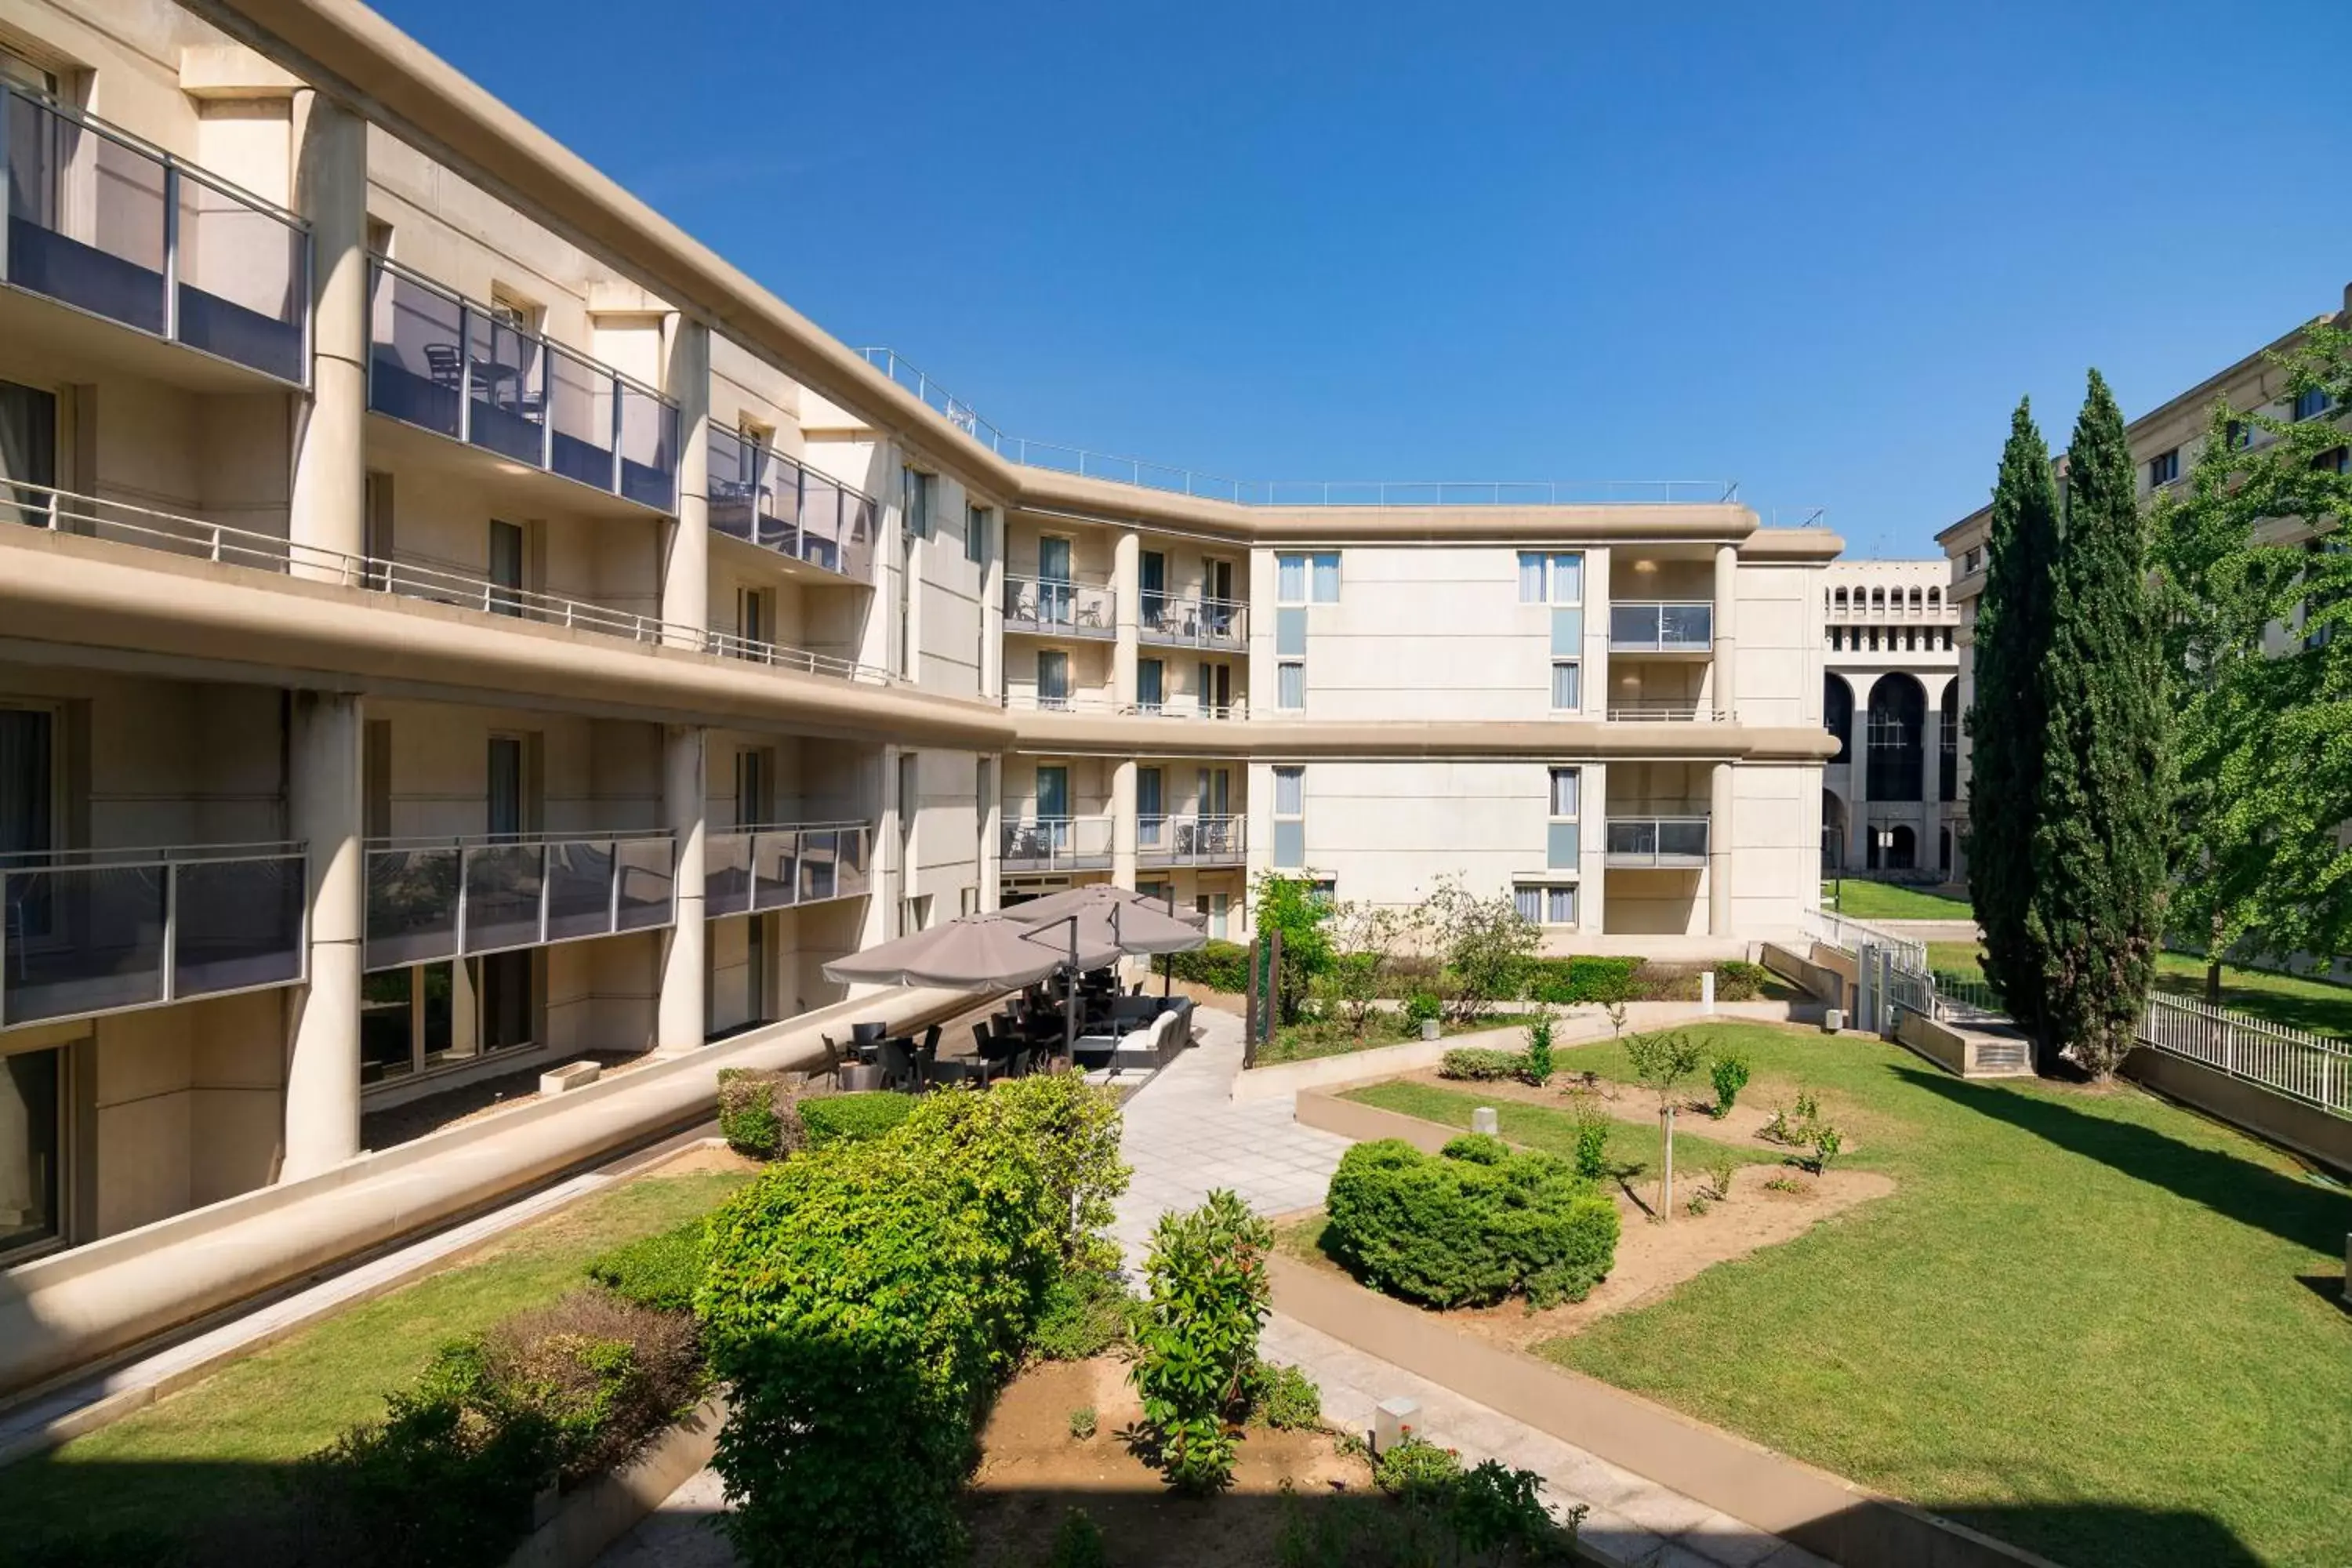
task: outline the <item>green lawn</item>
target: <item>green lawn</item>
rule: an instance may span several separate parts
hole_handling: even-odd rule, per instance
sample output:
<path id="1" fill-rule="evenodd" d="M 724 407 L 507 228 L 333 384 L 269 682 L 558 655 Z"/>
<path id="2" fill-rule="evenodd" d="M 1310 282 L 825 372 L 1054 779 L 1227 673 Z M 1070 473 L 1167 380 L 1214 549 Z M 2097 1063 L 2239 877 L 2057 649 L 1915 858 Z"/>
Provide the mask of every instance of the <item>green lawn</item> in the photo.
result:
<path id="1" fill-rule="evenodd" d="M 2317 1034 L 2352 1038 L 2352 987 L 2268 971 L 2224 965 L 2222 1005 L 2261 1019 Z M 2204 998 L 2205 965 L 2203 959 L 2174 952 L 2158 954 L 2156 990 L 2200 1001 Z M 1929 943 L 1931 968 L 1977 981 L 1982 978 L 1977 943 Z"/>
<path id="2" fill-rule="evenodd" d="M 1349 1091 L 1343 1098 L 1468 1131 L 1473 1109 L 1491 1105 L 1496 1111 L 1501 1134 L 1509 1142 L 1570 1158 L 1575 1152 L 1574 1122 L 1567 1113 L 1510 1099 L 1481 1096 L 1474 1087 L 1460 1089 L 1396 1080 Z M 1710 1120 L 1703 1114 L 1678 1114 L 1675 1142 L 1677 1182 L 1696 1176 L 1712 1161 L 1728 1156 L 1741 1163 L 1778 1163 L 1790 1152 L 1765 1145 L 1716 1142 L 1706 1135 Z M 1619 1121 L 1612 1130 L 1610 1154 L 1618 1178 L 1630 1185 L 1644 1175 L 1650 1176 L 1649 1200 L 1654 1203 L 1663 1139 L 1654 1122 Z M 1580 1068 L 1588 1065 L 1585 1047 L 1563 1054 Z"/>
<path id="3" fill-rule="evenodd" d="M 2352 1317 L 2337 1302 L 2352 1193 L 2318 1183 L 2261 1145 L 2127 1087 L 2098 1091 L 2026 1081 L 1960 1082 L 1891 1046 L 1756 1026 L 1714 1026 L 1702 1033 L 1746 1050 L 1756 1068 L 1749 1095 L 1769 1105 L 1801 1084 L 1818 1092 L 1826 1116 L 1858 1131 L 1863 1163 L 1896 1179 L 1895 1194 L 1834 1218 L 1801 1238 L 1710 1269 L 1662 1301 L 1541 1348 L 1554 1359 L 2079 1568 L 2188 1563 L 2340 1568 L 2352 1531 Z M 1627 1077 L 1622 1053 L 1608 1044 L 1563 1051 L 1566 1065 Z"/>
<path id="4" fill-rule="evenodd" d="M 440 1344 L 583 1283 L 583 1264 L 614 1245 L 667 1229 L 713 1207 L 747 1178 L 738 1173 L 704 1173 L 638 1179 L 528 1226 L 474 1259 L 336 1315 L 144 1410 L 54 1450 L 0 1468 L 0 1541 L 15 1545 L 62 1526 L 134 1533 L 265 1510 L 289 1464 L 323 1446 L 353 1423 L 382 1415 L 384 1394 L 409 1382 Z M 110 1561 L 103 1549 L 81 1562 Z"/>
<path id="5" fill-rule="evenodd" d="M 1848 877 L 1841 882 L 1826 881 L 1822 886 L 1822 907 L 1860 920 L 1969 920 L 1974 914 L 1968 901 L 1948 898 L 1923 889 Z"/>

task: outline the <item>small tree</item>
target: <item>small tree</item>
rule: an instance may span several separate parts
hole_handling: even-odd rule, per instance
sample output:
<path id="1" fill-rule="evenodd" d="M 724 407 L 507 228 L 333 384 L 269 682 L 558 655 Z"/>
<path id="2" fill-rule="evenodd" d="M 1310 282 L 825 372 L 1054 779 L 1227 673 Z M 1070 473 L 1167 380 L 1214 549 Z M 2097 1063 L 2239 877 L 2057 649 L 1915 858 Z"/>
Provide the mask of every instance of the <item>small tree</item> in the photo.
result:
<path id="1" fill-rule="evenodd" d="M 1265 870 L 1258 876 L 1251 893 L 1256 940 L 1262 945 L 1269 934 L 1279 931 L 1282 944 L 1281 973 L 1274 978 L 1279 1020 L 1287 1025 L 1299 1021 L 1318 977 L 1330 972 L 1334 957 L 1328 922 L 1334 910 L 1308 879 Z"/>
<path id="2" fill-rule="evenodd" d="M 1549 1011 L 1538 1011 L 1526 1027 L 1527 1045 L 1522 1059 L 1521 1076 L 1526 1082 L 1538 1088 L 1547 1086 L 1555 1071 L 1553 1047 L 1554 1022 Z"/>
<path id="3" fill-rule="evenodd" d="M 1663 1162 L 1660 1217 L 1670 1216 L 1672 1203 L 1674 1110 L 1685 1084 L 1699 1071 L 1706 1055 L 1699 1043 L 1689 1035 L 1676 1030 L 1626 1036 L 1622 1044 L 1638 1079 L 1657 1095 L 1663 1138 Z"/>
<path id="4" fill-rule="evenodd" d="M 1418 911 L 1362 901 L 1347 901 L 1334 907 L 1328 923 L 1335 951 L 1330 969 L 1324 977 L 1324 989 L 1350 1031 L 1361 1037 L 1394 975 L 1397 959 L 1412 946 L 1418 925 Z"/>
<path id="5" fill-rule="evenodd" d="M 1196 1211 L 1163 1214 L 1154 1231 L 1147 1269 L 1150 1288 L 1130 1376 L 1160 1447 L 1160 1464 L 1171 1487 L 1195 1494 L 1219 1491 L 1231 1482 L 1235 1449 L 1226 1421 L 1243 1401 L 1246 1382 L 1256 1373 L 1259 1331 L 1271 1305 L 1265 1259 L 1273 1241 L 1271 1227 L 1230 1191 L 1218 1188 Z"/>
<path id="6" fill-rule="evenodd" d="M 1450 1014 L 1457 1022 L 1471 1023 L 1485 1016 L 1496 1002 L 1517 995 L 1523 987 L 1528 963 L 1541 948 L 1541 929 L 1518 912 L 1515 900 L 1506 893 L 1482 899 L 1471 892 L 1459 876 L 1443 878 L 1424 906 L 1433 940 L 1444 966 Z"/>

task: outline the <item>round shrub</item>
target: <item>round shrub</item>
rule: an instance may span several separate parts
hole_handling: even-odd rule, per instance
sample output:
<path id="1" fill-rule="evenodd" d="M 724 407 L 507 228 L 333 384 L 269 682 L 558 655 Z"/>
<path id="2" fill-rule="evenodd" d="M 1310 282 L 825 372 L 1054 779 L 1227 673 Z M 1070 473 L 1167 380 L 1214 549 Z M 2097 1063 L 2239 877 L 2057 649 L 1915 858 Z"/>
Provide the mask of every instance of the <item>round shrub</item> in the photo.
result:
<path id="1" fill-rule="evenodd" d="M 1455 1139 L 1440 1156 L 1428 1156 L 1400 1139 L 1356 1144 L 1343 1158 L 1328 1188 L 1326 1245 L 1367 1284 L 1438 1308 L 1488 1303 L 1523 1293 L 1538 1307 L 1582 1299 L 1612 1268 L 1621 1225 L 1614 1202 L 1566 1162 L 1545 1154 L 1514 1151 L 1493 1138 Z"/>
<path id="2" fill-rule="evenodd" d="M 1444 1053 L 1439 1068 L 1440 1076 L 1446 1079 L 1476 1081 L 1496 1081 L 1518 1077 L 1526 1068 L 1526 1059 L 1520 1053 L 1490 1048 L 1464 1047 L 1453 1048 Z"/>
<path id="3" fill-rule="evenodd" d="M 756 1069 L 725 1068 L 718 1073 L 718 1121 L 721 1134 L 735 1152 L 758 1159 L 776 1159 L 794 1152 L 806 1141 L 782 1074 Z"/>
<path id="4" fill-rule="evenodd" d="M 906 1119 L 915 1107 L 915 1098 L 897 1090 L 877 1090 L 814 1097 L 799 1102 L 796 1108 L 810 1147 L 845 1141 L 851 1142 L 878 1139 Z"/>

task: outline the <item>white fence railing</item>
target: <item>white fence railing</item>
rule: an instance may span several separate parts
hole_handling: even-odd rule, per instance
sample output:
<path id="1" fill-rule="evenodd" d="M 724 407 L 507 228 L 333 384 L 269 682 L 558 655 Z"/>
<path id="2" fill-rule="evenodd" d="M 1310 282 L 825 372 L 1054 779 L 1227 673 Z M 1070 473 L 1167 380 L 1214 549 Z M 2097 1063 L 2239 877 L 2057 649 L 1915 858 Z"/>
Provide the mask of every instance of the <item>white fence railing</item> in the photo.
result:
<path id="1" fill-rule="evenodd" d="M 1893 950 L 1906 967 L 1924 975 L 1929 971 L 1926 944 L 1829 910 L 1812 910 L 1804 911 L 1802 928 L 1810 938 L 1857 956 L 1865 943 Z"/>
<path id="2" fill-rule="evenodd" d="M 2352 1116 L 2352 1045 L 2181 997 L 2152 994 L 2138 1027 L 2139 1039 L 2150 1047 L 2200 1063 L 2235 1078 L 2340 1115 Z"/>

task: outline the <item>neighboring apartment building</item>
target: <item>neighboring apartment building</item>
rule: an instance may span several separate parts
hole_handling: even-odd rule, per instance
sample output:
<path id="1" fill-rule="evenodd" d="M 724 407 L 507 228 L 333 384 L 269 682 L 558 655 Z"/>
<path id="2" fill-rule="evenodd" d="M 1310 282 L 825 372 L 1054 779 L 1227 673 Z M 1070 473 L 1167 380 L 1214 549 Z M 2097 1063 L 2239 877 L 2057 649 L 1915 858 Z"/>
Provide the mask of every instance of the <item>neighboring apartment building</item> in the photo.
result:
<path id="1" fill-rule="evenodd" d="M 0 0 L 0 156 L 9 184 L 0 306 L 0 1258 L 16 1260 L 338 1163 L 362 1149 L 367 1114 L 481 1077 L 587 1052 L 677 1051 L 841 999 L 824 962 L 898 932 L 1088 879 L 1160 889 L 1239 936 L 1254 871 L 1297 870 L 1349 898 L 1407 901 L 1449 873 L 1518 900 L 1559 949 L 1727 953 L 1792 930 L 1814 900 L 1828 532 L 1768 529 L 1729 497 L 1576 505 L 1540 487 L 1470 504 L 1375 493 L 1360 505 L 1088 479 L 1013 462 L 965 407 L 838 344 L 361 8 L 260 0 L 219 13 L 252 47 L 174 7 L 108 0 Z"/>
<path id="2" fill-rule="evenodd" d="M 1882 873 L 1906 880 L 1941 880 L 1954 870 L 1959 826 L 1956 771 L 1960 713 L 1956 639 L 1959 614 L 1948 593 L 1950 563 L 1936 561 L 1837 561 L 1826 572 L 1824 722 L 1839 747 L 1823 770 L 1822 866 L 1824 872 Z"/>
<path id="3" fill-rule="evenodd" d="M 2269 356 L 2289 353 L 2302 341 L 2305 328 L 2300 322 L 2294 330 L 2129 423 L 2126 431 L 2144 505 L 2161 490 L 2184 485 L 2204 444 L 2213 405 L 2223 398 L 2235 409 L 2264 412 L 2282 420 L 2324 419 L 2345 425 L 2352 411 L 2329 405 L 2318 395 L 2305 393 L 2299 400 L 2287 391 L 2284 375 Z M 1964 714 L 1973 706 L 1974 626 L 1978 601 L 1985 584 L 1990 512 L 1989 503 L 1936 535 L 1951 565 L 1951 595 L 1959 606 L 1958 644 L 1959 710 Z M 1964 731 L 1958 746 L 1955 823 L 1966 824 L 1969 744 Z M 2317 550 L 2321 543 L 2305 524 L 2282 521 L 2279 539 Z M 2347 283 L 2336 323 L 2352 325 L 2352 283 Z M 2326 458 L 2339 469 L 2352 464 L 2352 439 Z M 1958 847 L 1955 877 L 1965 876 L 1965 845 Z M 2249 428 L 2243 438 L 2252 441 L 2260 434 Z M 2283 637 L 2300 636 L 2299 632 L 2282 628 Z M 2063 483 L 2063 453 L 2057 461 Z"/>

